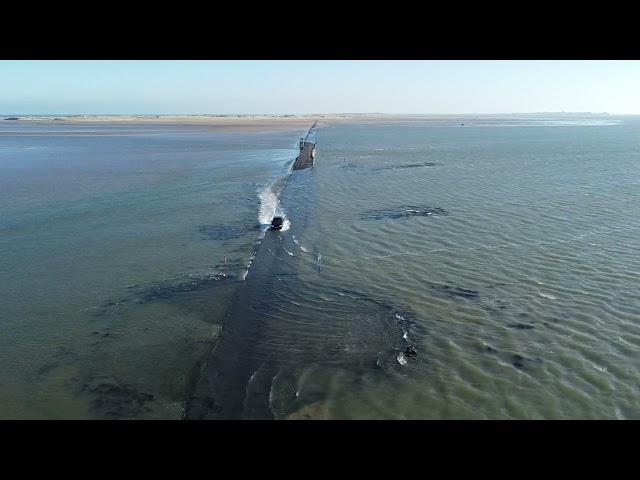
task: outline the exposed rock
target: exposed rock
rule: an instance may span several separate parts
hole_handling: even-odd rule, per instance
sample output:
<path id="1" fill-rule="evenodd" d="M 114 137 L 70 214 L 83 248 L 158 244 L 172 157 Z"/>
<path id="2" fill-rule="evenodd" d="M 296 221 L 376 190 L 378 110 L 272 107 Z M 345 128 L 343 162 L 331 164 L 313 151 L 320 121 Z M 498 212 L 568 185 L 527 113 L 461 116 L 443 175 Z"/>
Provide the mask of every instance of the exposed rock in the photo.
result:
<path id="1" fill-rule="evenodd" d="M 405 356 L 412 357 L 418 356 L 417 355 L 417 351 L 415 347 L 413 346 L 408 346 L 405 350 L 404 352 Z"/>

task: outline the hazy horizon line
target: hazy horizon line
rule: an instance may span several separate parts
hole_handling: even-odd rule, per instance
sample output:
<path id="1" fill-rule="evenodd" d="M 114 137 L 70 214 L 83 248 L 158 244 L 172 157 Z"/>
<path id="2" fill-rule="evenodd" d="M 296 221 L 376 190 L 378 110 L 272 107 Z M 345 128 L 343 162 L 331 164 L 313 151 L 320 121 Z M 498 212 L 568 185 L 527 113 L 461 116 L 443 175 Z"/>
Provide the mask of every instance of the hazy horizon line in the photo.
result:
<path id="1" fill-rule="evenodd" d="M 529 114 L 582 115 L 640 115 L 640 113 L 626 113 L 583 111 L 520 111 L 518 112 L 457 112 L 437 113 L 421 112 L 423 113 L 391 112 L 335 112 L 313 113 L 199 113 L 87 113 L 0 113 L 0 116 L 7 117 L 11 116 L 16 117 L 72 117 L 95 116 L 141 116 L 145 117 L 176 116 L 213 116 L 222 117 L 237 116 L 241 117 L 250 116 L 317 116 L 346 115 L 394 115 L 417 116 L 487 115 L 520 115 Z"/>

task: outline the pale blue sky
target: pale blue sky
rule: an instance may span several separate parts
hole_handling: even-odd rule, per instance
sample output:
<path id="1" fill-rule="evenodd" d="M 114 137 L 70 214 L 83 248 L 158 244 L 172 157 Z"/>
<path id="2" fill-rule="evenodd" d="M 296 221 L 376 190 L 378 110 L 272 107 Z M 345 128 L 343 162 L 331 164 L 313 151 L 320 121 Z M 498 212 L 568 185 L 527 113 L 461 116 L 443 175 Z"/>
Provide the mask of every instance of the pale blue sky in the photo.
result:
<path id="1" fill-rule="evenodd" d="M 134 61 L 0 61 L 0 114 L 226 114 L 271 113 L 280 114 L 358 112 L 411 113 L 498 113 L 554 111 L 583 111 L 617 113 L 640 113 L 640 61 Z"/>

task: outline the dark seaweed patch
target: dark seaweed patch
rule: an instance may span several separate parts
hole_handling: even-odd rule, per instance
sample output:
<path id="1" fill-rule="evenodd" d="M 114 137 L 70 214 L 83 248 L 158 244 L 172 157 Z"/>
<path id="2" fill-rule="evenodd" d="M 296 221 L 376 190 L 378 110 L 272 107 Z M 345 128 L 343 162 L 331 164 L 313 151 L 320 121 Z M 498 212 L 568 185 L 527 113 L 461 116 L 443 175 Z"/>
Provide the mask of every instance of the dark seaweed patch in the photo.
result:
<path id="1" fill-rule="evenodd" d="M 203 291 L 207 289 L 222 286 L 229 282 L 237 282 L 238 279 L 236 275 L 229 273 L 218 273 L 209 276 L 176 283 L 164 283 L 133 285 L 126 288 L 132 292 L 131 297 L 121 299 L 117 301 L 111 301 L 105 302 L 99 310 L 93 315 L 98 316 L 104 316 L 111 310 L 116 308 L 121 305 L 130 303 L 139 304 L 156 301 L 171 301 L 194 292 Z M 234 264 L 229 264 L 227 268 L 232 268 Z M 93 336 L 98 333 L 92 333 Z"/>
<path id="2" fill-rule="evenodd" d="M 525 330 L 533 329 L 536 328 L 532 325 L 522 324 L 519 323 L 515 324 L 510 324 L 506 326 L 509 328 L 511 328 Z"/>
<path id="3" fill-rule="evenodd" d="M 221 264 L 216 266 L 221 272 L 199 278 L 194 278 L 187 281 L 181 281 L 174 283 L 167 282 L 131 285 L 126 288 L 131 292 L 129 296 L 115 301 L 108 301 L 101 305 L 94 313 L 95 318 L 119 313 L 119 307 L 127 305 L 139 305 L 155 301 L 182 302 L 193 299 L 192 294 L 200 292 L 206 292 L 213 288 L 223 287 L 240 281 L 240 275 L 229 272 L 243 270 L 247 267 L 243 263 L 231 261 L 225 265 Z M 104 338 L 116 336 L 111 333 L 100 335 Z M 97 336 L 99 332 L 92 332 L 92 335 Z"/>
<path id="4" fill-rule="evenodd" d="M 436 166 L 438 163 L 430 162 L 421 162 L 423 163 L 407 164 L 395 164 L 379 166 L 372 166 L 360 165 L 349 163 L 341 163 L 340 168 L 347 170 L 362 170 L 370 172 L 378 172 L 391 170 L 406 169 L 427 167 Z"/>
<path id="5" fill-rule="evenodd" d="M 453 287 L 449 285 L 431 285 L 431 289 L 443 294 L 453 297 L 457 297 L 466 298 L 472 299 L 479 298 L 479 292 L 473 290 L 457 287 Z"/>
<path id="6" fill-rule="evenodd" d="M 107 380 L 94 380 L 81 384 L 80 391 L 93 396 L 90 402 L 92 412 L 101 418 L 116 419 L 133 419 L 144 413 L 153 411 L 146 405 L 154 400 L 154 395 L 147 393 L 138 391 L 135 387 L 127 384 L 119 384 L 115 382 Z"/>
<path id="7" fill-rule="evenodd" d="M 147 302 L 159 300 L 170 300 L 176 297 L 192 292 L 200 291 L 209 288 L 223 284 L 222 280 L 231 281 L 237 278 L 234 275 L 227 273 L 226 277 L 223 273 L 218 273 L 207 277 L 196 279 L 186 282 L 182 282 L 174 284 L 165 284 L 139 285 L 128 287 L 130 289 L 137 290 L 134 295 L 140 300 Z"/>
<path id="8" fill-rule="evenodd" d="M 395 219 L 419 216 L 428 216 L 449 215 L 443 208 L 437 207 L 402 206 L 401 206 L 396 208 L 386 209 L 371 210 L 360 214 L 360 218 L 364 220 L 379 220 L 387 218 Z"/>
<path id="9" fill-rule="evenodd" d="M 519 369 L 523 369 L 524 367 L 524 359 L 521 355 L 515 354 L 512 357 L 512 365 L 517 368 Z"/>
<path id="10" fill-rule="evenodd" d="M 379 167 L 374 167 L 373 170 L 389 170 L 406 169 L 413 168 L 430 167 L 438 164 L 431 162 L 422 162 L 424 163 L 412 164 L 394 165 L 390 165 Z"/>

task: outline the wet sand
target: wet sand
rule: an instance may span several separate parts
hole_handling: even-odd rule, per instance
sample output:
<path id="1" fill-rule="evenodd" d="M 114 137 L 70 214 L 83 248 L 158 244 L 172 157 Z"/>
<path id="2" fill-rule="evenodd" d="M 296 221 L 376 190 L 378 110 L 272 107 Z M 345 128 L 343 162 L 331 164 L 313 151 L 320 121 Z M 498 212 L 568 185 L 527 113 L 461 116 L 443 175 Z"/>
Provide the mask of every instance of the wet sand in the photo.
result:
<path id="1" fill-rule="evenodd" d="M 336 121 L 344 117 L 329 115 L 242 115 L 234 116 L 198 115 L 142 115 L 138 116 L 130 115 L 85 115 L 83 116 L 38 116 L 0 117 L 0 125 L 31 126 L 48 126 L 55 125 L 61 128 L 68 127 L 68 130 L 52 132 L 47 134 L 78 134 L 82 128 L 90 126 L 98 126 L 129 127 L 137 125 L 144 126 L 155 126 L 159 128 L 196 127 L 232 133 L 237 132 L 264 132 L 298 130 L 309 126 L 315 120 Z M 17 135 L 14 131 L 10 135 Z M 76 131 L 73 127 L 79 127 Z M 33 131 L 25 134 L 33 134 Z"/>
<path id="2" fill-rule="evenodd" d="M 199 128 L 218 132 L 233 133 L 259 133 L 292 131 L 306 128 L 316 120 L 320 128 L 329 124 L 360 124 L 424 122 L 436 125 L 446 125 L 473 126 L 492 125 L 498 122 L 507 125 L 511 123 L 516 124 L 527 118 L 570 121 L 576 118 L 576 114 L 566 113 L 524 114 L 451 114 L 445 115 L 431 114 L 333 113 L 328 114 L 272 115 L 120 115 L 10 116 L 6 115 L 0 116 L 0 126 L 14 125 L 20 128 L 26 127 L 30 130 L 22 131 L 0 132 L 1 136 L 8 135 L 84 135 L 135 134 L 135 132 L 117 131 L 110 132 L 87 130 L 86 127 L 97 126 L 124 127 L 129 128 L 133 126 L 157 126 L 160 134 L 165 128 Z M 604 122 L 610 117 L 605 114 L 581 114 L 579 118 L 599 119 Z M 57 128 L 55 132 L 34 129 L 38 124 L 48 128 L 54 124 Z"/>

